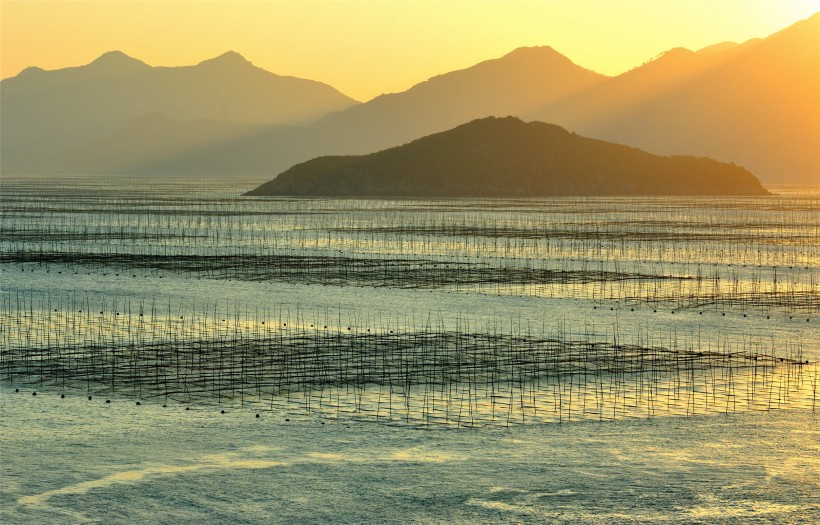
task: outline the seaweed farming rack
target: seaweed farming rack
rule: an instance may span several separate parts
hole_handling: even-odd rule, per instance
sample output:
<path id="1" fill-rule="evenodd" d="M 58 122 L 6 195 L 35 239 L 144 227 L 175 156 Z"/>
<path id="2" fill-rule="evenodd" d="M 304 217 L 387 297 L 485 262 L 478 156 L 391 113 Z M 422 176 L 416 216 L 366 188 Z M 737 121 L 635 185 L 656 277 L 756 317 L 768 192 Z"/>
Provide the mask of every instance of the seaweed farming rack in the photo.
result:
<path id="1" fill-rule="evenodd" d="M 324 417 L 357 417 L 414 425 L 474 426 L 796 408 L 817 409 L 819 340 L 814 340 L 820 296 L 820 195 L 812 192 L 765 198 L 640 198 L 461 200 L 243 199 L 237 186 L 211 181 L 191 193 L 192 182 L 78 178 L 43 188 L 43 181 L 3 179 L 0 206 L 0 380 L 19 389 L 43 389 L 95 399 L 113 397 L 171 406 L 299 412 Z M 419 317 L 406 311 L 380 312 L 298 306 L 285 312 L 265 297 L 262 304 L 226 305 L 213 296 L 198 306 L 189 305 L 188 288 L 207 282 L 230 287 L 236 281 L 293 290 L 304 285 L 330 286 L 338 296 L 358 294 L 362 288 L 401 289 L 424 309 L 424 298 L 466 293 L 476 308 L 493 309 L 479 300 L 492 295 L 491 304 L 578 301 L 593 315 L 624 309 L 606 337 L 557 322 L 554 326 L 482 314 L 440 320 L 432 310 Z M 626 311 L 713 313 L 711 324 L 725 327 L 729 317 L 764 316 L 779 327 L 777 340 L 723 338 L 713 328 L 708 339 L 632 325 Z M 176 305 L 160 306 L 154 296 L 141 294 L 145 283 L 157 290 L 157 282 L 171 283 Z M 74 285 L 75 279 L 112 295 L 99 301 Z"/>
<path id="2" fill-rule="evenodd" d="M 370 417 L 405 424 L 471 426 L 706 413 L 816 406 L 820 375 L 817 364 L 804 359 L 799 343 L 781 345 L 777 353 L 751 341 L 742 347 L 723 343 L 693 345 L 691 341 L 670 340 L 661 345 L 659 335 L 648 333 L 631 342 L 581 340 L 559 327 L 548 335 L 543 327 L 497 322 L 482 327 L 461 318 L 453 329 L 441 323 L 404 321 L 343 322 L 341 314 L 325 312 L 321 321 L 309 323 L 303 314 L 287 317 L 265 314 L 248 317 L 210 307 L 181 316 L 156 308 L 121 304 L 121 311 L 91 311 L 88 302 L 74 301 L 69 308 L 47 309 L 25 300 L 21 307 L 5 308 L 0 319 L 3 328 L 0 377 L 19 388 L 49 387 L 65 393 L 95 397 L 123 396 L 144 402 L 179 403 L 187 406 L 254 407 L 257 411 L 279 409 L 329 417 Z"/>

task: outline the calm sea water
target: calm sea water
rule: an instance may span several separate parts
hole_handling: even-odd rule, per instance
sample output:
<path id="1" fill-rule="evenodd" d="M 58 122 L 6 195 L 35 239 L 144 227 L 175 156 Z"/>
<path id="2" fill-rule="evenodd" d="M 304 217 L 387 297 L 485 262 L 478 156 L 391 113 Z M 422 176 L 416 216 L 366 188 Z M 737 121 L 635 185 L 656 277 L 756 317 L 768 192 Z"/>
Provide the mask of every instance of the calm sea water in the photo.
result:
<path id="1" fill-rule="evenodd" d="M 363 422 L 315 418 L 298 414 L 267 414 L 257 420 L 252 410 L 195 410 L 115 400 L 110 404 L 74 396 L 61 400 L 57 394 L 15 393 L 3 387 L 2 504 L 4 523 L 268 523 L 273 522 L 410 523 L 816 523 L 820 518 L 820 417 L 811 411 L 797 410 L 701 417 L 662 417 L 650 419 L 520 426 L 510 429 L 422 430 Z"/>
<path id="2" fill-rule="evenodd" d="M 286 404 L 267 400 L 142 398 L 137 406 L 134 392 L 40 375 L 5 374 L 0 385 L 3 520 L 10 523 L 364 522 L 813 523 L 820 520 L 820 435 L 816 402 L 816 363 L 820 358 L 820 199 L 807 188 L 764 199 L 570 199 L 487 201 L 409 201 L 248 199 L 237 196 L 254 183 L 84 178 L 59 181 L 3 180 L 1 214 L 2 349 L 7 357 L 20 349 L 134 341 L 138 319 L 151 319 L 150 337 L 172 341 L 181 333 L 204 338 L 274 326 L 277 333 L 313 327 L 365 335 L 428 329 L 527 336 L 694 351 L 757 354 L 809 362 L 797 380 L 789 372 L 748 381 L 739 369 L 728 391 L 724 374 L 698 375 L 674 407 L 622 393 L 613 417 L 577 405 L 591 382 L 571 384 L 573 417 L 546 409 L 563 390 L 526 391 L 542 397 L 511 427 L 509 417 L 492 415 L 488 424 L 466 429 L 374 417 L 362 408 L 384 392 L 370 387 L 355 392 L 355 403 L 336 391 L 336 404 L 324 411 L 300 398 Z M 601 399 L 613 379 L 598 375 L 588 399 Z M 428 410 L 430 398 L 424 389 L 412 410 Z M 653 392 L 674 390 L 658 379 Z M 643 390 L 644 382 L 616 384 Z"/>

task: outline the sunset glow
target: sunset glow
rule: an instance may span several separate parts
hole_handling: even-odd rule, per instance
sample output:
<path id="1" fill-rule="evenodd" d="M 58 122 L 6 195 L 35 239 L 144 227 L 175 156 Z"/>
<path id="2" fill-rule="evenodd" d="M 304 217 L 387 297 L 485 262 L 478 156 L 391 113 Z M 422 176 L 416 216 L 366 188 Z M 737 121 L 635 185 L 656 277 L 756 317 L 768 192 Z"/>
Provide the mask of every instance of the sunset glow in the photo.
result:
<path id="1" fill-rule="evenodd" d="M 481 523 L 820 524 L 820 0 L 0 0 L 0 481 L 0 523 L 210 524 Z"/>
<path id="2" fill-rule="evenodd" d="M 87 64 L 106 51 L 118 49 L 153 66 L 191 65 L 233 49 L 258 66 L 281 75 L 289 75 L 323 81 L 363 102 L 381 93 L 401 91 L 433 75 L 465 67 L 523 46 L 549 45 L 582 66 L 607 75 L 617 75 L 675 46 L 696 49 L 724 41 L 742 41 L 768 35 L 820 10 L 820 0 L 674 1 L 635 0 L 627 2 L 531 2 L 307 1 L 208 2 L 108 1 L 2 1 L 0 36 L 2 78 L 12 77 L 28 66 L 54 69 Z"/>

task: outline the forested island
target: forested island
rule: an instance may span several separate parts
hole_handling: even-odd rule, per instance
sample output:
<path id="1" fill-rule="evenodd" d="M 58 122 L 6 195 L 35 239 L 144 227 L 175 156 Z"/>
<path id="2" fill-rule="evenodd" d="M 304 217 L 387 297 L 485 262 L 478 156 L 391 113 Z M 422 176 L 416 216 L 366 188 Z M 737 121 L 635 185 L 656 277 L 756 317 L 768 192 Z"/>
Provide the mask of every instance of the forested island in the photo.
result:
<path id="1" fill-rule="evenodd" d="M 390 197 L 512 197 L 629 195 L 768 195 L 757 178 L 743 167 L 702 157 L 655 155 L 633 147 L 579 136 L 558 126 L 539 122 L 526 122 L 514 117 L 488 117 L 470 122 L 447 131 L 430 135 L 404 145 L 366 155 L 350 156 L 323 156 L 295 165 L 272 180 L 247 193 L 251 196 L 333 196 Z"/>

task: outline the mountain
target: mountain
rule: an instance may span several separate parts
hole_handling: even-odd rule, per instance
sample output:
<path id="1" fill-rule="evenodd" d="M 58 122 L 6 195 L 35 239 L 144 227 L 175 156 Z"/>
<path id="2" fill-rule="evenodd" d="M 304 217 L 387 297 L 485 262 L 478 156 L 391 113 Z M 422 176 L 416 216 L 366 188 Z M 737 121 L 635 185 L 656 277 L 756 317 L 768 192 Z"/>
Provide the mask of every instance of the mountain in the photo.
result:
<path id="1" fill-rule="evenodd" d="M 548 104 L 527 114 L 526 118 L 553 122 L 588 136 L 630 144 L 660 154 L 679 153 L 701 155 L 742 164 L 768 182 L 820 183 L 820 23 L 820 13 L 764 39 L 757 39 L 741 44 L 723 43 L 694 52 L 683 49 L 675 49 L 636 69 Z"/>
<path id="2" fill-rule="evenodd" d="M 576 91 L 603 81 L 606 77 L 581 68 L 548 46 L 518 49 L 500 58 L 482 62 L 469 68 L 433 77 L 401 93 L 384 95 L 342 111 L 331 113 L 309 126 L 260 125 L 253 133 L 233 135 L 223 142 L 210 141 L 197 147 L 186 147 L 177 151 L 164 147 L 154 155 L 144 146 L 160 134 L 168 139 L 160 145 L 192 142 L 183 137 L 169 135 L 185 132 L 179 125 L 168 129 L 160 120 L 153 119 L 153 130 L 143 122 L 138 128 L 143 133 L 123 132 L 124 123 L 110 131 L 115 135 L 90 141 L 62 156 L 52 158 L 46 169 L 57 171 L 90 172 L 165 172 L 178 174 L 211 172 L 224 173 L 275 173 L 293 164 L 321 154 L 342 153 L 365 153 L 400 144 L 427 134 L 448 129 L 469 120 L 489 115 L 522 114 Z M 164 107 L 152 110 L 182 122 L 192 118 L 193 112 L 174 112 Z M 266 124 L 232 112 L 230 120 Z M 240 66 L 238 56 L 224 56 L 215 60 Z M 202 116 L 212 121 L 225 121 L 224 114 Z M 130 153 L 132 147 L 141 151 L 139 157 Z M 206 62 L 196 68 L 208 66 Z M 123 152 L 117 159 L 116 152 Z"/>
<path id="3" fill-rule="evenodd" d="M 365 153 L 400 144 L 434 132 L 443 131 L 468 121 L 486 116 L 521 115 L 580 90 L 599 84 L 607 78 L 577 65 L 552 48 L 544 46 L 517 49 L 500 58 L 485 61 L 468 68 L 433 77 L 412 87 L 405 92 L 383 95 L 345 111 L 328 115 L 312 126 L 311 137 L 323 148 L 331 147 L 336 153 Z"/>
<path id="4" fill-rule="evenodd" d="M 115 50 L 84 66 L 48 71 L 30 67 L 16 76 L 0 82 L 0 109 L 3 125 L 1 143 L 4 172 L 40 168 L 47 159 L 58 170 L 63 169 L 61 155 L 66 154 L 69 159 L 76 157 L 76 149 L 104 139 L 141 116 L 154 113 L 179 121 L 207 120 L 258 125 L 306 124 L 330 112 L 343 110 L 358 103 L 329 86 L 318 82 L 273 74 L 255 66 L 234 51 L 192 66 L 180 67 L 153 67 Z"/>
<path id="5" fill-rule="evenodd" d="M 500 118 L 491 117 L 473 121 L 451 130 L 422 138 L 405 145 L 362 156 L 338 156 L 320 157 L 294 166 L 246 195 L 433 197 L 523 197 L 562 195 L 767 195 L 759 181 L 744 168 L 704 158 L 658 156 L 631 147 L 578 136 L 558 126 L 537 122 L 526 123 L 514 117 Z"/>
<path id="6" fill-rule="evenodd" d="M 617 77 L 606 77 L 582 68 L 549 47 L 520 48 L 504 56 L 425 80 L 401 93 L 383 95 L 359 105 L 323 84 L 280 77 L 258 69 L 233 52 L 188 68 L 154 68 L 120 53 L 109 53 L 87 66 L 51 72 L 31 68 L 2 83 L 2 172 L 22 171 L 199 174 L 273 174 L 320 155 L 365 154 L 398 145 L 481 117 L 512 115 L 528 120 L 551 122 L 583 135 L 639 147 L 656 154 L 687 154 L 742 164 L 766 182 L 818 183 L 820 174 L 820 13 L 774 35 L 740 44 L 724 42 L 695 51 L 677 48 Z M 306 87 L 333 94 L 335 102 L 311 113 L 290 102 L 312 92 Z M 161 96 L 162 104 L 143 104 L 142 99 L 171 91 L 175 97 Z M 273 85 L 298 86 L 282 95 Z M 171 120 L 140 117 L 154 113 Z"/>

